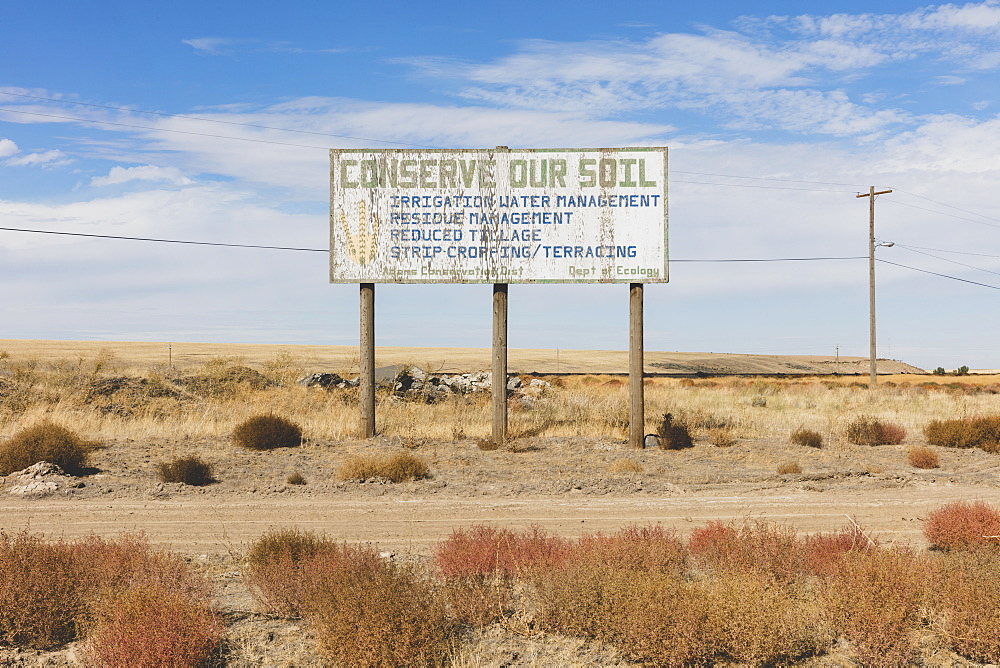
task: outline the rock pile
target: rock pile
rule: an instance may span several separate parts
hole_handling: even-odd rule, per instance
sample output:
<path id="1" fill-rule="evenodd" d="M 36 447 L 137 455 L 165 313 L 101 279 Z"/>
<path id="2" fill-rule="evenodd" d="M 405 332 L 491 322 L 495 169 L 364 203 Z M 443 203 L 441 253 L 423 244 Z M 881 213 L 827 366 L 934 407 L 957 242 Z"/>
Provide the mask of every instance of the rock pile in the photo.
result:
<path id="1" fill-rule="evenodd" d="M 430 374 L 416 367 L 405 365 L 395 365 L 376 369 L 375 375 L 376 387 L 391 388 L 394 395 L 406 399 L 433 402 L 455 394 L 469 394 L 479 392 L 489 392 L 492 388 L 492 373 L 483 371 L 461 374 Z M 359 378 L 345 379 L 334 373 L 313 373 L 301 379 L 298 384 L 308 387 L 338 388 L 342 389 L 356 387 L 359 383 Z M 509 393 L 520 395 L 535 396 L 539 395 L 552 386 L 546 381 L 535 377 L 526 384 L 519 375 L 508 378 L 507 389 Z"/>
<path id="2" fill-rule="evenodd" d="M 71 476 L 66 475 L 59 466 L 48 462 L 39 462 L 20 471 L 12 473 L 3 480 L 8 487 L 6 492 L 11 495 L 27 498 L 36 498 L 52 495 L 63 489 L 83 487 L 83 483 Z"/>

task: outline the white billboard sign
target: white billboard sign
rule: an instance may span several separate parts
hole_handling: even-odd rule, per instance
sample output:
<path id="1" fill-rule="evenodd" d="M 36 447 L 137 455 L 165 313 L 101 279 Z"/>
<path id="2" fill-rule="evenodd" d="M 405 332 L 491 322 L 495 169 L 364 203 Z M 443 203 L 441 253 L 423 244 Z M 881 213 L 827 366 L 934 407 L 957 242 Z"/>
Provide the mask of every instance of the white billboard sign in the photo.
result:
<path id="1" fill-rule="evenodd" d="M 508 283 L 561 282 L 654 283 L 667 281 L 667 148 L 574 149 L 404 150 L 331 149 L 330 281 L 334 283 Z"/>

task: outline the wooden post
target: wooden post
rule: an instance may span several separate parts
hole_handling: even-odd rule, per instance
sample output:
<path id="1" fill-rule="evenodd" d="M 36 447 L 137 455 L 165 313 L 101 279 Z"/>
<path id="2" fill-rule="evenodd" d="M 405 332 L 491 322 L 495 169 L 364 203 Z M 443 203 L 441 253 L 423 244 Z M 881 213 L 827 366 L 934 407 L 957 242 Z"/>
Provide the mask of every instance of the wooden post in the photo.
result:
<path id="1" fill-rule="evenodd" d="M 507 378 L 508 370 L 507 343 L 508 284 L 493 284 L 493 327 L 492 350 L 492 435 L 495 442 L 501 444 L 507 440 Z"/>
<path id="2" fill-rule="evenodd" d="M 870 370 L 870 388 L 874 389 L 877 384 L 876 320 L 875 269 L 875 249 L 877 245 L 891 246 L 893 244 L 877 244 L 875 236 L 875 200 L 877 195 L 888 194 L 893 190 L 876 191 L 874 186 L 870 186 L 869 193 L 857 194 L 858 198 L 869 196 L 869 306 Z"/>
<path id="3" fill-rule="evenodd" d="M 644 361 L 643 322 L 643 283 L 630 283 L 629 369 L 630 404 L 629 445 L 635 448 L 642 448 L 644 439 L 644 387 L 643 383 Z"/>
<path id="4" fill-rule="evenodd" d="M 374 437 L 376 433 L 375 412 L 375 321 L 374 314 L 375 288 L 373 283 L 360 283 L 360 377 L 359 381 L 360 425 L 361 438 L 368 439 Z"/>

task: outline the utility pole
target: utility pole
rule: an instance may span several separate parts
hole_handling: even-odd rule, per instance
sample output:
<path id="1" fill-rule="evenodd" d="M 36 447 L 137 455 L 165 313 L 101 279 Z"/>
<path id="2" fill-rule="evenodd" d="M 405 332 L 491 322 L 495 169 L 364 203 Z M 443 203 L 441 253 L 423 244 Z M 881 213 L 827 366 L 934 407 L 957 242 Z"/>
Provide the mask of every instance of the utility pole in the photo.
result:
<path id="1" fill-rule="evenodd" d="M 874 186 L 870 186 L 869 193 L 858 194 L 857 198 L 870 197 L 869 208 L 869 263 L 870 339 L 870 388 L 875 388 L 877 384 L 876 353 L 876 307 L 875 284 L 875 249 L 876 245 L 875 234 L 875 199 L 877 195 L 892 193 L 892 190 L 876 191 Z"/>

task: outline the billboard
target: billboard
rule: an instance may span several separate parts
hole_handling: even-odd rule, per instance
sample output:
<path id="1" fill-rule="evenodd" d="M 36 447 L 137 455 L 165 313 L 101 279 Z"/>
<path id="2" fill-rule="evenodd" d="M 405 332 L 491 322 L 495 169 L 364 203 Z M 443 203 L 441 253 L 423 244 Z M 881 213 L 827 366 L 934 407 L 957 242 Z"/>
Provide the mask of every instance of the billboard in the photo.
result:
<path id="1" fill-rule="evenodd" d="M 667 283 L 667 148 L 648 148 L 420 150 L 334 149 L 330 150 L 330 281 L 334 283 L 523 283 L 548 282 Z"/>

